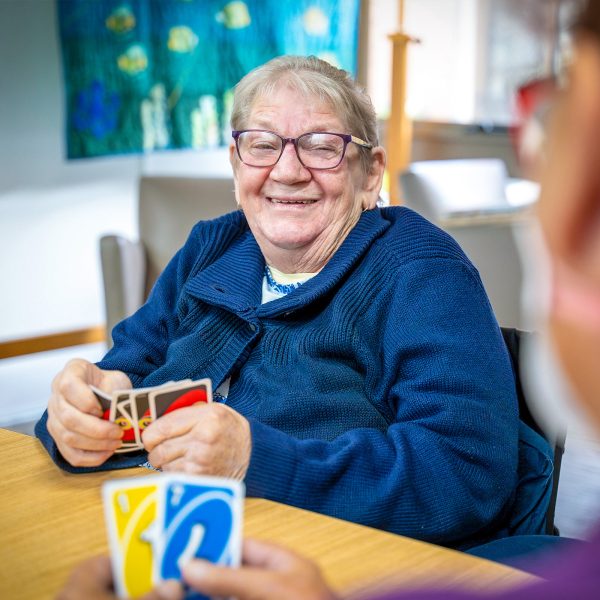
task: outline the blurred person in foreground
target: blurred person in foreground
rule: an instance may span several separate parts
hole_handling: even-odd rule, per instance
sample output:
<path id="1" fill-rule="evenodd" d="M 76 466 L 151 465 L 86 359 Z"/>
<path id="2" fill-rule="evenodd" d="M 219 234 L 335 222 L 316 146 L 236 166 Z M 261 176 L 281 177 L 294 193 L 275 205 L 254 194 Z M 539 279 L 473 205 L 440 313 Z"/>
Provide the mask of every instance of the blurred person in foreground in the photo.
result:
<path id="1" fill-rule="evenodd" d="M 600 428 L 600 3 L 594 0 L 587 5 L 576 29 L 576 52 L 567 91 L 556 112 L 550 137 L 549 156 L 539 208 L 539 218 L 548 254 L 551 276 L 544 334 L 546 354 L 555 358 L 564 384 L 572 389 L 580 408 L 598 432 Z M 198 591 L 221 596 L 234 596 L 240 600 L 331 600 L 335 597 L 314 564 L 288 550 L 262 542 L 247 540 L 244 546 L 244 565 L 238 569 L 221 568 L 201 561 L 191 561 L 183 570 L 184 580 Z M 545 580 L 494 595 L 484 596 L 505 600 L 530 599 L 597 598 L 600 593 L 600 530 L 595 529 L 585 544 L 567 549 L 561 555 L 554 555 L 546 565 Z M 109 597 L 111 582 L 108 558 L 93 559 L 75 571 L 63 594 L 62 598 L 98 598 Z M 389 600 L 408 598 L 455 600 L 485 597 L 458 591 L 399 591 L 379 597 Z M 181 592 L 173 582 L 168 582 L 167 587 L 153 592 L 156 598 L 177 597 Z M 554 418 L 565 421 L 571 415 L 564 413 Z"/>

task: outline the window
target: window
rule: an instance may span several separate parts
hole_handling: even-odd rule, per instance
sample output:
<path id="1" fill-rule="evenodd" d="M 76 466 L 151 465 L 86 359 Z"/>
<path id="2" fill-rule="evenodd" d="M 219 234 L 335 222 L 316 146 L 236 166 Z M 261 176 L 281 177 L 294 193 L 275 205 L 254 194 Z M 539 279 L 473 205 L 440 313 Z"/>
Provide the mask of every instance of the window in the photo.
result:
<path id="1" fill-rule="evenodd" d="M 514 95 L 519 86 L 533 79 L 559 73 L 569 48 L 568 27 L 580 0 L 404 0 L 404 31 L 421 41 L 409 47 L 407 112 L 413 119 L 457 123 L 478 123 L 508 126 L 512 119 Z M 369 0 L 369 53 L 367 86 L 380 118 L 387 118 L 390 109 L 391 45 L 386 35 L 398 31 L 398 18 L 400 3 L 396 0 Z"/>

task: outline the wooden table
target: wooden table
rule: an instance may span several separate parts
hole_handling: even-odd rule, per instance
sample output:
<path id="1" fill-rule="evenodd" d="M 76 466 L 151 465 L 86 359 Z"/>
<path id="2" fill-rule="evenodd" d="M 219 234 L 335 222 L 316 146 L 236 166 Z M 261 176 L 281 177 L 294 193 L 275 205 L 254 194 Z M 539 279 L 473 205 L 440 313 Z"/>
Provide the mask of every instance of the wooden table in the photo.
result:
<path id="1" fill-rule="evenodd" d="M 107 551 L 99 484 L 108 479 L 121 477 L 142 476 L 151 472 L 142 468 L 73 476 L 57 469 L 36 438 L 0 429 L 0 598 L 41 600 L 53 597 L 63 585 L 70 570 L 84 558 Z M 337 590 L 353 595 L 377 585 L 378 589 L 390 584 L 422 585 L 444 580 L 452 585 L 480 589 L 498 588 L 534 580 L 532 576 L 507 567 L 429 544 L 261 499 L 246 499 L 243 529 L 246 535 L 271 540 L 287 545 L 318 561 L 329 583 Z"/>

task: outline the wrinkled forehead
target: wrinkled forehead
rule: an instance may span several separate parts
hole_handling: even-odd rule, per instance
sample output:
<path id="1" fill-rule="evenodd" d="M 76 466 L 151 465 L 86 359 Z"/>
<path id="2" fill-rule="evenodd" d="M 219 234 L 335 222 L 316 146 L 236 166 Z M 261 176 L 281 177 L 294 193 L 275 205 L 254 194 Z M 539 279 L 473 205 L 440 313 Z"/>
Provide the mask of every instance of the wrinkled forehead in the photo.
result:
<path id="1" fill-rule="evenodd" d="M 274 115 L 277 111 L 287 107 L 300 110 L 306 106 L 313 114 L 315 119 L 324 123 L 338 121 L 345 132 L 349 125 L 347 116 L 335 101 L 330 94 L 315 91 L 306 86 L 299 85 L 293 80 L 281 79 L 274 82 L 270 82 L 259 90 L 253 100 L 248 113 L 249 120 L 254 120 L 258 117 L 266 117 L 270 114 Z M 317 129 L 321 128 L 318 123 L 314 123 Z M 281 102 L 288 95 L 287 102 Z M 293 103 L 289 101 L 289 97 L 293 98 Z"/>

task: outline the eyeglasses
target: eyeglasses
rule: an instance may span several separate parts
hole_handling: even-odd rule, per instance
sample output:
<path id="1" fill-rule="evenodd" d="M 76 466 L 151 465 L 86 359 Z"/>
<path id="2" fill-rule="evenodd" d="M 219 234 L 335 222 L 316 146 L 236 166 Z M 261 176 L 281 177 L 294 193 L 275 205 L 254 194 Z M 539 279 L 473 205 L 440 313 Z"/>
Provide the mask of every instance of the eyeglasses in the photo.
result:
<path id="1" fill-rule="evenodd" d="M 354 143 L 364 148 L 371 149 L 372 145 L 353 135 L 327 132 L 308 132 L 296 138 L 285 138 L 271 131 L 252 129 L 248 130 L 232 130 L 232 136 L 235 140 L 237 152 L 240 159 L 246 165 L 256 167 L 268 167 L 273 166 L 279 161 L 288 142 L 293 144 L 299 161 L 305 168 L 322 170 L 335 168 L 340 164 L 344 157 L 348 143 Z"/>

